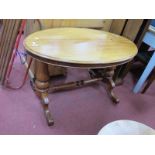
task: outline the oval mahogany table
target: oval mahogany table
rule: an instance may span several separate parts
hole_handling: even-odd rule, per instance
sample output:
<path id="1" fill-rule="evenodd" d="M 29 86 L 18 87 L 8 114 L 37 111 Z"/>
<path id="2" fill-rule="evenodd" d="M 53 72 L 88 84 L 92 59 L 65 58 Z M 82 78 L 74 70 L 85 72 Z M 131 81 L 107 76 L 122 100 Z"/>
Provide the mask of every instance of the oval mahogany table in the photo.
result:
<path id="1" fill-rule="evenodd" d="M 29 35 L 24 41 L 24 45 L 29 55 L 36 59 L 37 59 L 36 64 L 37 65 L 36 70 L 35 90 L 40 97 L 42 101 L 44 110 L 48 125 L 53 125 L 54 122 L 50 113 L 48 106 L 49 100 L 48 101 L 49 82 L 48 63 L 56 66 L 71 67 L 75 67 L 88 69 L 90 74 L 91 80 L 84 80 L 73 82 L 59 86 L 55 86 L 51 89 L 54 91 L 78 87 L 99 81 L 105 81 L 108 85 L 107 90 L 114 103 L 119 103 L 119 99 L 115 96 L 112 90 L 115 85 L 112 79 L 114 72 L 115 67 L 122 64 L 126 63 L 132 60 L 137 53 L 137 48 L 135 44 L 131 41 L 126 38 L 122 37 L 118 35 L 103 31 L 83 28 L 54 28 L 36 32 Z"/>

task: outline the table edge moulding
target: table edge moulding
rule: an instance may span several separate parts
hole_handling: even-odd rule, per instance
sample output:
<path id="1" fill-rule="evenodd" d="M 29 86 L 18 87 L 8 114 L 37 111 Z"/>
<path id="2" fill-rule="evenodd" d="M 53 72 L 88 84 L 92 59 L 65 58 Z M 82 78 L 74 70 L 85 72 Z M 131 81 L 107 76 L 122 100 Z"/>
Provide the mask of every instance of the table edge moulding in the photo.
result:
<path id="1" fill-rule="evenodd" d="M 36 78 L 34 86 L 35 91 L 38 96 L 41 100 L 45 114 L 48 125 L 53 125 L 54 121 L 48 106 L 49 104 L 48 93 L 63 90 L 67 90 L 95 83 L 100 81 L 105 83 L 107 92 L 114 103 L 119 103 L 119 100 L 116 96 L 113 91 L 115 84 L 113 80 L 114 71 L 117 66 L 128 62 L 132 60 L 137 53 L 138 50 L 136 46 L 133 42 L 126 38 L 109 32 L 105 32 L 100 30 L 96 30 L 85 28 L 54 28 L 36 32 L 29 35 L 24 41 L 24 46 L 27 51 L 29 55 L 36 59 Z M 50 87 L 49 80 L 48 63 L 56 66 L 71 67 L 79 68 L 83 69 L 87 69 L 90 75 L 90 79 L 66 83 L 61 85 L 57 85 Z M 51 52 L 53 48 L 53 53 Z"/>

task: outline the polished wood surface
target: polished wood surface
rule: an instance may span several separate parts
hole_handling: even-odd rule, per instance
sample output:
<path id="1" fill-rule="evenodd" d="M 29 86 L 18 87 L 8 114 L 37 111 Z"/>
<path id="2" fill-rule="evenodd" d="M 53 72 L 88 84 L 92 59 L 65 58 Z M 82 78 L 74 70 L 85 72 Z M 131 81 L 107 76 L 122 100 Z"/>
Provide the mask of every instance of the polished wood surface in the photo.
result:
<path id="1" fill-rule="evenodd" d="M 27 19 L 26 25 L 24 33 L 24 38 L 30 34 L 35 32 L 41 30 L 53 27 L 54 22 L 51 18 L 51 20 L 47 19 L 42 20 L 40 19 Z M 54 66 L 50 64 L 49 66 L 48 64 L 49 73 L 50 77 L 63 76 L 65 76 L 67 71 L 67 69 L 63 67 Z M 35 62 L 34 60 L 33 62 L 30 69 L 31 69 L 32 73 L 34 73 L 35 75 L 36 69 L 37 65 L 36 67 Z M 28 56 L 28 60 L 29 58 L 31 56 Z"/>
<path id="2" fill-rule="evenodd" d="M 113 79 L 114 70 L 116 66 L 129 61 L 135 56 L 137 52 L 137 48 L 135 44 L 131 41 L 123 37 L 107 32 L 97 30 L 82 28 L 54 28 L 36 32 L 28 36 L 24 41 L 24 45 L 29 54 L 34 58 L 38 59 L 37 64 L 35 87 L 36 94 L 41 98 L 42 103 L 48 125 L 53 125 L 54 123 L 53 119 L 48 106 L 49 102 L 48 98 L 49 88 L 49 76 L 48 67 L 47 63 L 53 64 L 57 66 L 61 65 L 64 67 L 79 67 L 83 68 L 85 66 L 89 71 L 91 79 L 87 80 L 82 80 L 68 83 L 61 85 L 52 86 L 51 92 L 67 89 L 77 88 L 100 81 L 107 83 L 106 88 L 107 92 L 114 103 L 118 103 L 119 100 L 114 93 L 113 90 L 115 86 Z M 106 68 L 103 72 L 102 68 Z M 97 68 L 101 68 L 100 70 Z"/>
<path id="3" fill-rule="evenodd" d="M 27 22 L 26 27 L 24 33 L 25 37 L 34 32 L 45 29 L 60 27 L 80 27 L 84 28 L 101 29 L 105 31 L 109 31 L 111 27 L 111 23 L 113 23 L 113 20 L 111 19 L 27 19 Z M 67 71 L 67 69 L 63 67 L 58 66 L 54 66 L 51 64 L 48 65 L 49 71 L 49 73 L 50 77 L 61 76 L 65 76 Z M 32 71 L 35 75 L 35 63 L 32 63 L 31 68 Z"/>
<path id="4" fill-rule="evenodd" d="M 33 56 L 39 57 L 60 62 L 74 63 L 79 64 L 105 64 L 121 62 L 129 60 L 133 58 L 137 53 L 137 48 L 135 44 L 131 41 L 123 37 L 107 32 L 102 31 L 83 28 L 52 28 L 54 29 L 49 29 L 41 31 L 36 32 L 30 35 L 25 39 L 24 44 L 25 47 L 28 52 L 33 54 Z"/>
<path id="5" fill-rule="evenodd" d="M 36 75 L 35 86 L 36 95 L 41 99 L 41 101 L 45 115 L 47 122 L 49 126 L 53 125 L 54 123 L 53 119 L 48 106 L 49 105 L 48 92 L 49 86 L 49 82 L 50 76 L 49 78 L 48 64 L 40 62 L 41 61 L 38 61 L 36 62 L 38 67 L 36 71 Z"/>

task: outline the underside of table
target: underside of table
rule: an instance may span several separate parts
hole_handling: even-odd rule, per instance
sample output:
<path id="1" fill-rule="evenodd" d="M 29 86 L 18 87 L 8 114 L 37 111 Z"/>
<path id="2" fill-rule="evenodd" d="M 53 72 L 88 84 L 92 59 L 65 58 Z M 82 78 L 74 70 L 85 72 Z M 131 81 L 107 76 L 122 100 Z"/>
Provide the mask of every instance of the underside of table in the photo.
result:
<path id="1" fill-rule="evenodd" d="M 67 90 L 82 87 L 88 85 L 93 84 L 97 82 L 104 82 L 106 85 L 106 90 L 108 94 L 112 100 L 115 104 L 119 103 L 119 99 L 116 96 L 113 91 L 113 89 L 115 86 L 115 84 L 113 80 L 114 71 L 116 67 L 117 66 L 114 66 L 102 69 L 89 69 L 88 71 L 90 75 L 90 79 L 71 82 L 60 85 L 57 85 L 50 87 L 50 79 L 48 69 L 48 64 L 38 61 L 36 61 L 36 67 L 37 65 L 36 72 L 36 79 L 34 85 L 34 89 L 36 93 L 36 95 L 40 98 L 48 125 L 50 126 L 54 125 L 54 121 L 51 113 L 49 109 L 49 103 L 48 94 L 53 92 Z"/>

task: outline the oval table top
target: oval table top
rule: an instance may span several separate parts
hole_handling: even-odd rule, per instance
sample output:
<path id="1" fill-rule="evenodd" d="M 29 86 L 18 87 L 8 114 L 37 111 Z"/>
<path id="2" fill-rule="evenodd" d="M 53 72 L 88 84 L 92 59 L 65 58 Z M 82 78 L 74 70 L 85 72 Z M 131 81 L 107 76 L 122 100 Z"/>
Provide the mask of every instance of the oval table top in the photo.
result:
<path id="1" fill-rule="evenodd" d="M 83 28 L 53 28 L 39 31 L 31 34 L 24 40 L 24 46 L 30 55 L 39 60 L 49 63 L 58 64 L 62 64 L 65 66 L 77 66 L 91 65 L 95 67 L 100 66 L 100 67 L 105 66 L 111 64 L 116 64 L 125 62 L 129 61 L 136 55 L 138 50 L 136 46 L 133 42 L 126 38 L 115 34 L 98 30 Z"/>

